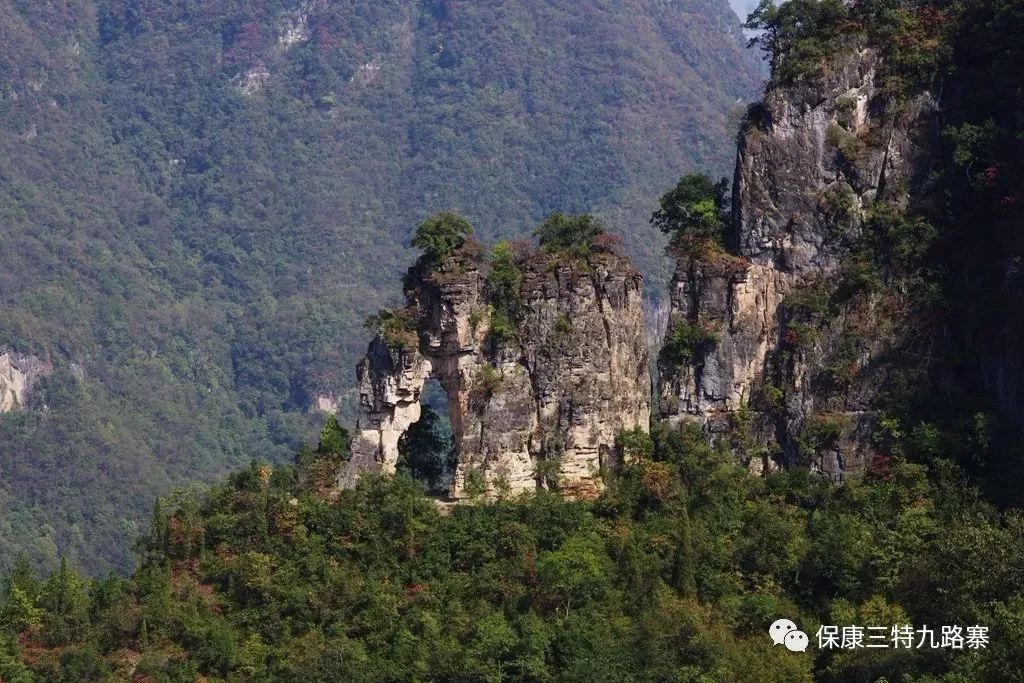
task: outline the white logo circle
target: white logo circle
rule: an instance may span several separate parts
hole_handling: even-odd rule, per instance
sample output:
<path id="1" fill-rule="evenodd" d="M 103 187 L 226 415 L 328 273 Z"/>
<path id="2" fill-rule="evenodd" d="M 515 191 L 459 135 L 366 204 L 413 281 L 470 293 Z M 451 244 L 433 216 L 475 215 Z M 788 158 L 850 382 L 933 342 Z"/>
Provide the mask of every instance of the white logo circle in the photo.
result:
<path id="1" fill-rule="evenodd" d="M 804 632 L 797 630 L 789 632 L 785 637 L 784 642 L 787 649 L 792 652 L 805 652 L 808 646 L 809 640 L 808 636 Z"/>
<path id="2" fill-rule="evenodd" d="M 793 631 L 798 631 L 797 626 L 792 620 L 786 619 L 778 619 L 769 627 L 769 635 L 776 646 L 784 643 L 787 635 Z"/>

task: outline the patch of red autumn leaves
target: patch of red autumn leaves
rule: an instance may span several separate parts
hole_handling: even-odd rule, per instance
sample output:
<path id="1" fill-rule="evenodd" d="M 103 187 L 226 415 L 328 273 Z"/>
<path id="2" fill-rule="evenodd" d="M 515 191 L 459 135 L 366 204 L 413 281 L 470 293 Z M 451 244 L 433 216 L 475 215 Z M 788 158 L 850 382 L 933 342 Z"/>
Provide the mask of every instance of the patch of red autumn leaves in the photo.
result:
<path id="1" fill-rule="evenodd" d="M 868 463 L 867 470 L 867 475 L 871 478 L 884 481 L 891 481 L 892 477 L 891 467 L 893 459 L 889 456 L 881 454 L 875 454 Z"/>
<path id="2" fill-rule="evenodd" d="M 592 246 L 594 251 L 604 253 L 620 254 L 620 251 L 624 245 L 623 240 L 617 235 L 609 233 L 603 233 L 596 236 L 593 240 Z"/>

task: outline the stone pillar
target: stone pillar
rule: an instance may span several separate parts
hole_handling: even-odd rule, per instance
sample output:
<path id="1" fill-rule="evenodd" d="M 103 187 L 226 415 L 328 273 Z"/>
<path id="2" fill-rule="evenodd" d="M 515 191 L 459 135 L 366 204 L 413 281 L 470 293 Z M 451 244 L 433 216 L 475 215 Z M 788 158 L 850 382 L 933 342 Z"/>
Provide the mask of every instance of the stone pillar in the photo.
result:
<path id="1" fill-rule="evenodd" d="M 367 355 L 360 363 L 357 369 L 359 392 L 359 414 L 351 449 L 352 457 L 339 474 L 339 485 L 344 488 L 353 487 L 362 471 L 375 471 L 394 472 L 398 458 L 398 441 L 408 428 L 419 420 L 421 415 L 421 394 L 426 381 L 431 373 L 431 363 L 417 351 L 388 345 L 377 336 L 370 345 Z"/>

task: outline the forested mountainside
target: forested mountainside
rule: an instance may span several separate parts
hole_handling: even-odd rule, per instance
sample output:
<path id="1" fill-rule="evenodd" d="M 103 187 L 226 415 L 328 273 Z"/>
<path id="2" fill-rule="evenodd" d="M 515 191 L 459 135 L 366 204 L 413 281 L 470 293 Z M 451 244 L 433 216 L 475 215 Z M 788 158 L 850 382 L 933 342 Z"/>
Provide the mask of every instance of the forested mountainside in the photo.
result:
<path id="1" fill-rule="evenodd" d="M 237 3 L 224 0 L 0 2 L 0 355 L 9 371 L 0 380 L 5 406 L 26 408 L 0 414 L 0 566 L 22 549 L 40 567 L 65 554 L 74 565 L 95 570 L 131 567 L 130 547 L 153 496 L 192 481 L 209 481 L 257 454 L 280 463 L 311 431 L 310 408 L 354 408 L 355 362 L 363 350 L 365 316 L 398 298 L 412 227 L 438 209 L 458 209 L 473 221 L 484 243 L 529 229 L 553 210 L 597 211 L 623 235 L 638 264 L 661 283 L 669 272 L 645 215 L 659 190 L 685 169 L 710 168 L 722 173 L 731 165 L 730 113 L 755 95 L 761 72 L 756 54 L 743 48 L 737 20 L 724 0 L 589 2 L 530 0 L 498 2 L 304 0 Z"/>
<path id="2" fill-rule="evenodd" d="M 453 680 L 908 681 L 1024 681 L 1024 520 L 1020 512 L 1019 350 L 1005 340 L 1019 322 L 1017 293 L 1022 160 L 1021 3 L 985 0 L 953 6 L 938 2 L 792 0 L 779 10 L 764 2 L 750 23 L 774 64 L 764 102 L 751 108 L 740 139 L 734 200 L 706 175 L 687 176 L 664 196 L 652 222 L 670 233 L 679 266 L 673 288 L 673 320 L 659 358 L 666 377 L 659 420 L 616 436 L 614 462 L 583 492 L 541 453 L 536 492 L 516 495 L 488 472 L 460 492 L 472 502 L 443 507 L 427 496 L 433 420 L 413 424 L 392 460 L 385 426 L 408 427 L 389 412 L 418 390 L 418 369 L 463 346 L 480 426 L 514 397 L 501 386 L 517 372 L 502 363 L 528 351 L 533 385 L 572 386 L 558 405 L 590 407 L 584 385 L 558 384 L 566 370 L 604 382 L 601 329 L 594 330 L 586 365 L 558 351 L 558 335 L 583 334 L 606 310 L 572 319 L 563 312 L 602 297 L 577 295 L 588 271 L 597 293 L 610 263 L 620 263 L 615 243 L 590 216 L 553 216 L 536 231 L 541 247 L 502 244 L 486 256 L 469 240 L 467 223 L 448 213 L 420 225 L 415 240 L 425 253 L 406 281 L 408 307 L 379 312 L 367 364 L 383 346 L 393 364 L 367 382 L 356 442 L 333 417 L 293 464 L 276 468 L 256 462 L 207 492 L 157 502 L 134 576 L 87 580 L 64 562 L 42 581 L 22 559 L 2 582 L 0 674 L 5 680 Z M 812 640 L 805 653 L 774 645 L 766 630 L 778 618 L 791 618 Z M 577 460 L 582 437 L 542 422 L 541 436 L 562 434 L 562 452 Z M 694 398 L 691 388 L 704 382 L 727 391 Z M 381 448 L 358 463 L 368 431 Z M 632 286 L 624 286 L 620 310 L 629 312 Z M 466 315 L 467 302 L 485 303 L 479 316 Z M 554 254 L 560 266 L 530 270 Z M 497 443 L 500 458 L 521 452 Z M 925 120 L 936 135 L 915 136 Z"/>

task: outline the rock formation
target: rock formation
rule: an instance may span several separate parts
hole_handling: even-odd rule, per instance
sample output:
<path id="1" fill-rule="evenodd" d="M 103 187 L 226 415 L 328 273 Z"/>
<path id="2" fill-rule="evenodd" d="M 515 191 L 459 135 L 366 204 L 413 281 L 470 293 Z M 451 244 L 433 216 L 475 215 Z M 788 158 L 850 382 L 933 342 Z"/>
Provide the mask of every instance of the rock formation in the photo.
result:
<path id="1" fill-rule="evenodd" d="M 601 252 L 584 258 L 538 252 L 520 258 L 519 312 L 509 330 L 495 330 L 493 301 L 488 301 L 485 266 L 468 245 L 435 269 L 416 265 L 406 277 L 408 332 L 377 335 L 358 369 L 360 412 L 350 460 L 338 476 L 341 486 L 351 486 L 361 472 L 372 470 L 394 471 L 399 456 L 398 439 L 421 415 L 421 394 L 428 377 L 436 378 L 447 393 L 458 464 L 449 495 L 455 500 L 486 491 L 491 494 L 551 488 L 579 498 L 595 495 L 601 487 L 600 471 L 616 464 L 615 437 L 623 430 L 648 429 L 650 417 L 650 382 L 640 276 L 622 257 Z"/>
<path id="2" fill-rule="evenodd" d="M 802 317 L 811 301 L 834 294 L 841 272 L 861 240 L 865 220 L 879 202 L 899 209 L 924 201 L 929 170 L 933 167 L 936 135 L 934 101 L 928 93 L 898 107 L 887 104 L 879 88 L 879 60 L 874 50 L 855 48 L 832 62 L 826 74 L 801 78 L 791 85 L 770 84 L 763 102 L 753 105 L 740 138 L 733 192 L 733 221 L 724 250 L 710 246 L 681 253 L 671 288 L 671 327 L 683 321 L 706 328 L 715 340 L 681 368 L 660 359 L 660 412 L 671 421 L 691 420 L 701 425 L 710 438 L 742 436 L 758 448 L 739 448 L 753 470 L 802 462 L 838 480 L 864 466 L 871 421 L 870 401 L 885 367 L 879 360 L 891 346 L 895 314 L 884 297 L 875 297 L 808 325 Z M 843 383 L 827 381 L 825 369 L 845 363 Z"/>
<path id="3" fill-rule="evenodd" d="M 8 412 L 27 405 L 33 388 L 39 380 L 52 372 L 52 368 L 49 363 L 35 356 L 15 353 L 8 351 L 0 351 L 0 413 Z"/>

